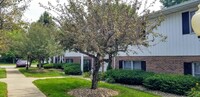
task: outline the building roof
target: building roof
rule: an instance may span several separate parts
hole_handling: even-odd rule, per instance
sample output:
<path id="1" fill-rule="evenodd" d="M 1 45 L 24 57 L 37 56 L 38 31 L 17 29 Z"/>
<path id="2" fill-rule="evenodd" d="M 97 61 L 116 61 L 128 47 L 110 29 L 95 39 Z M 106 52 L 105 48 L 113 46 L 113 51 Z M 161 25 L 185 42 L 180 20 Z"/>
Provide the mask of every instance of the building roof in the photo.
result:
<path id="1" fill-rule="evenodd" d="M 154 12 L 154 14 L 153 12 L 151 16 L 150 14 L 150 18 L 154 18 L 160 15 L 159 13 L 163 13 L 161 14 L 166 15 L 173 13 L 186 10 L 193 8 L 198 9 L 198 5 L 200 4 L 200 0 L 189 0 L 191 1 L 187 1 L 180 4 L 177 4 L 177 5 L 162 9 L 162 10 Z"/>

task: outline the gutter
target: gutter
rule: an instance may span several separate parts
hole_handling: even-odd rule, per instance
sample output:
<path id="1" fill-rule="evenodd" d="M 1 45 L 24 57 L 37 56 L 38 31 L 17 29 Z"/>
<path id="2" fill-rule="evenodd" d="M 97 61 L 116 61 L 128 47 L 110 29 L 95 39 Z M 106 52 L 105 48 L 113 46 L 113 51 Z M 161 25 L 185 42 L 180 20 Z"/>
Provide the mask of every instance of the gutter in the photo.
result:
<path id="1" fill-rule="evenodd" d="M 150 13 L 149 19 L 152 19 L 162 15 L 166 15 L 181 11 L 187 10 L 193 8 L 198 9 L 198 5 L 200 4 L 200 0 L 190 0 L 192 1 L 187 1 L 177 5 L 162 9 L 162 10 Z"/>

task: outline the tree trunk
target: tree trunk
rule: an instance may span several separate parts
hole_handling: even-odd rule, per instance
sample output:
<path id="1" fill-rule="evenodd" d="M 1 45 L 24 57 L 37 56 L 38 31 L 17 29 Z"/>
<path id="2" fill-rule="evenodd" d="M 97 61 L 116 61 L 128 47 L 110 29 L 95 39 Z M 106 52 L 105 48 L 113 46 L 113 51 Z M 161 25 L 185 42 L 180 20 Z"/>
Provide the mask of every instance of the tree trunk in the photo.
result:
<path id="1" fill-rule="evenodd" d="M 112 55 L 109 54 L 109 58 L 107 70 L 111 70 L 112 68 Z"/>
<path id="2" fill-rule="evenodd" d="M 42 65 L 40 58 L 38 62 L 39 66 L 39 70 L 40 69 L 42 68 L 41 64 Z"/>
<path id="3" fill-rule="evenodd" d="M 26 70 L 30 69 L 29 68 L 29 63 L 28 65 L 29 57 L 30 56 L 27 56 L 27 59 Z"/>
<path id="4" fill-rule="evenodd" d="M 101 63 L 101 67 L 103 73 L 104 71 L 104 63 Z"/>
<path id="5" fill-rule="evenodd" d="M 31 57 L 29 63 L 30 61 L 29 66 L 30 67 L 31 67 L 33 59 L 32 61 L 32 59 Z"/>
<path id="6" fill-rule="evenodd" d="M 92 84 L 91 89 L 97 89 L 98 83 L 98 74 L 101 62 L 100 64 L 100 62 L 97 58 L 95 61 L 95 64 L 93 68 L 92 80 Z"/>
<path id="7" fill-rule="evenodd" d="M 44 60 L 46 59 L 42 59 L 42 64 L 44 64 Z"/>

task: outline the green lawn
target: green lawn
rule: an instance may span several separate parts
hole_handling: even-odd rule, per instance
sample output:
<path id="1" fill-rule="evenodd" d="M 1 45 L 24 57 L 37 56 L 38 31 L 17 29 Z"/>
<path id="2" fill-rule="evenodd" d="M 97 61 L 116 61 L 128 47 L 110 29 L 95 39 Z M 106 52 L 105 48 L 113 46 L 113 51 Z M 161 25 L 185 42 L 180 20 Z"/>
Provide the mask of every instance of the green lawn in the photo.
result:
<path id="1" fill-rule="evenodd" d="M 0 66 L 15 66 L 17 64 L 5 63 L 0 63 Z"/>
<path id="2" fill-rule="evenodd" d="M 0 68 L 0 78 L 6 78 L 6 70 L 2 68 Z M 0 97 L 1 97 L 1 96 L 0 95 Z"/>
<path id="3" fill-rule="evenodd" d="M 38 68 L 29 68 L 29 70 L 27 70 L 24 68 L 20 68 L 19 71 L 25 75 L 27 77 L 53 77 L 64 76 L 64 74 L 61 70 L 53 69 L 43 69 L 39 70 Z"/>
<path id="4" fill-rule="evenodd" d="M 7 97 L 7 85 L 4 83 L 0 82 L 0 97 Z"/>
<path id="5" fill-rule="evenodd" d="M 51 79 L 37 80 L 33 82 L 47 97 L 73 97 L 69 95 L 66 93 L 69 92 L 71 90 L 79 88 L 89 88 L 92 82 L 84 79 L 78 78 L 63 78 L 61 79 Z M 137 90 L 125 87 L 120 85 L 104 83 L 100 83 L 99 85 L 100 87 L 112 89 L 119 92 L 119 95 L 115 97 L 161 97 L 153 94 L 152 94 Z"/>

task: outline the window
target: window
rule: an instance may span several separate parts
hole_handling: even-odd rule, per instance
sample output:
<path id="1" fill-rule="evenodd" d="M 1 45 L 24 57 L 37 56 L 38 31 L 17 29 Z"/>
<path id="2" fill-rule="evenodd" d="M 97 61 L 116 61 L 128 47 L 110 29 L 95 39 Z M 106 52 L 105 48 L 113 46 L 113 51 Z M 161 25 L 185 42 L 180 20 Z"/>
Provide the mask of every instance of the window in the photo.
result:
<path id="1" fill-rule="evenodd" d="M 124 61 L 124 64 L 123 69 L 132 69 L 132 61 Z"/>
<path id="2" fill-rule="evenodd" d="M 91 60 L 89 59 L 84 59 L 83 66 L 84 64 L 84 72 L 89 72 L 91 69 Z"/>
<path id="3" fill-rule="evenodd" d="M 141 70 L 141 61 L 124 61 L 123 64 L 123 69 L 133 70 L 134 69 Z"/>
<path id="4" fill-rule="evenodd" d="M 195 13 L 195 11 L 190 11 L 182 13 L 182 33 L 183 35 L 190 34 L 194 34 L 194 32 L 191 25 L 191 20 L 193 16 Z"/>
<path id="5" fill-rule="evenodd" d="M 193 74 L 191 75 L 196 76 L 200 77 L 200 62 L 195 62 L 195 64 L 194 62 L 192 66 Z"/>
<path id="6" fill-rule="evenodd" d="M 139 61 L 134 61 L 133 64 L 133 68 L 139 70 L 141 70 L 141 62 Z"/>
<path id="7" fill-rule="evenodd" d="M 66 59 L 66 63 L 73 63 L 73 59 Z"/>
<path id="8" fill-rule="evenodd" d="M 193 29 L 192 26 L 191 22 L 193 15 L 194 17 L 195 11 L 191 11 L 190 14 L 190 34 L 195 34 Z"/>

